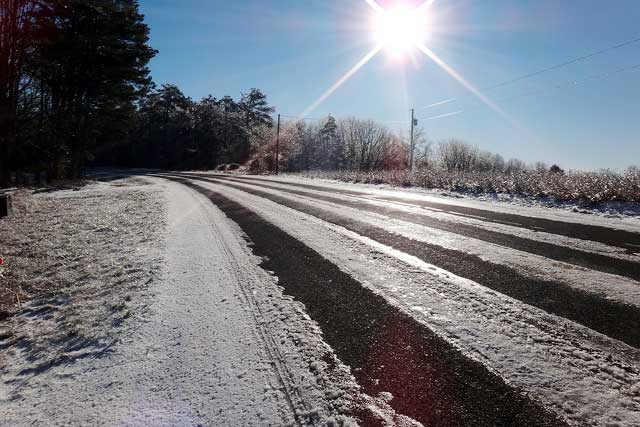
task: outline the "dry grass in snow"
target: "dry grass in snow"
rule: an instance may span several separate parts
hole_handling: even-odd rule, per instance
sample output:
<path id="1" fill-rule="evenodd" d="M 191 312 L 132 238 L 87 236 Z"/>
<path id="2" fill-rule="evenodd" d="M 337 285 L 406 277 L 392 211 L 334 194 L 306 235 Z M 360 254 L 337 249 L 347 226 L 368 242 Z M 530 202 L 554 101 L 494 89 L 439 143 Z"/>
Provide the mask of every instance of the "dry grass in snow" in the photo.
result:
<path id="1" fill-rule="evenodd" d="M 24 190 L 17 195 L 14 216 L 0 220 L 0 255 L 5 259 L 0 274 L 1 315 L 9 320 L 0 321 L 0 371 L 6 384 L 27 380 L 29 375 L 76 358 L 101 354 L 117 336 L 118 327 L 128 318 L 140 313 L 131 312 L 132 300 L 138 299 L 157 273 L 160 262 L 160 248 L 165 222 L 165 214 L 160 191 L 140 180 L 129 179 L 103 183 L 92 183 L 76 189 L 37 194 Z M 136 304 L 138 312 L 144 306 Z"/>
<path id="2" fill-rule="evenodd" d="M 333 179 L 348 182 L 374 184 L 387 184 L 395 186 L 414 186 L 429 189 L 435 189 L 477 194 L 498 194 L 546 199 L 552 202 L 575 202 L 585 205 L 593 205 L 610 202 L 640 204 L 640 172 L 615 173 L 610 171 L 554 173 L 528 170 L 511 173 L 487 172 L 449 172 L 438 169 L 422 169 L 412 174 L 405 170 L 383 171 L 313 171 L 301 173 L 302 176 L 317 178 Z"/>

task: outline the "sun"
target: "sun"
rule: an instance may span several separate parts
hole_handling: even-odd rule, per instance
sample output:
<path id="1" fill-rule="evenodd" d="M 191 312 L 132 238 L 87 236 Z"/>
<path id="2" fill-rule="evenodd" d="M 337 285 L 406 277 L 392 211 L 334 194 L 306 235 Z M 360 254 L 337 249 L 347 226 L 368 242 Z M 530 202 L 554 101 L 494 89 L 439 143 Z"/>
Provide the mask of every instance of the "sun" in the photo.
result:
<path id="1" fill-rule="evenodd" d="M 417 7 L 407 7 L 407 3 L 415 4 L 418 0 L 396 0 L 395 5 L 388 9 L 383 8 L 376 0 L 364 0 L 374 12 L 371 27 L 371 33 L 374 39 L 375 46 L 347 71 L 316 100 L 300 114 L 300 118 L 304 118 L 338 90 L 343 85 L 383 50 L 398 62 L 402 64 L 407 57 L 413 60 L 415 65 L 419 65 L 413 53 L 423 54 L 485 104 L 514 123 L 509 114 L 503 110 L 475 87 L 427 45 L 434 40 L 428 40 L 432 34 L 437 34 L 436 28 L 437 16 L 428 11 L 436 0 L 426 0 Z"/>
<path id="2" fill-rule="evenodd" d="M 423 44 L 427 36 L 427 24 L 425 14 L 419 9 L 411 8 L 401 4 L 393 7 L 387 10 L 381 9 L 376 12 L 372 24 L 372 33 L 375 42 L 394 58 L 398 59 L 402 59 L 417 47 Z"/>

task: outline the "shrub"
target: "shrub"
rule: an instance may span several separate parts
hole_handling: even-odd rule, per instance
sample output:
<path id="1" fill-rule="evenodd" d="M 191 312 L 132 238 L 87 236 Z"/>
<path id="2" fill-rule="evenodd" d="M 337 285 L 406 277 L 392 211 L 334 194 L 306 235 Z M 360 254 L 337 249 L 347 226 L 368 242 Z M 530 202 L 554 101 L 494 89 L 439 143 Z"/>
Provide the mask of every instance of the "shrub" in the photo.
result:
<path id="1" fill-rule="evenodd" d="M 557 165 L 555 164 L 553 165 L 552 165 L 549 171 L 552 173 L 557 173 L 564 174 L 564 170 Z"/>
<path id="2" fill-rule="evenodd" d="M 302 173 L 306 176 L 325 178 L 357 183 L 386 184 L 397 186 L 415 186 L 423 188 L 475 193 L 491 193 L 515 195 L 540 198 L 550 198 L 558 202 L 573 201 L 591 203 L 612 201 L 640 203 L 640 171 L 632 169 L 622 174 L 610 171 L 592 172 L 572 172 L 536 170 L 523 170 L 516 172 L 449 172 L 439 169 L 421 169 L 412 174 L 405 170 L 381 171 L 317 171 Z"/>

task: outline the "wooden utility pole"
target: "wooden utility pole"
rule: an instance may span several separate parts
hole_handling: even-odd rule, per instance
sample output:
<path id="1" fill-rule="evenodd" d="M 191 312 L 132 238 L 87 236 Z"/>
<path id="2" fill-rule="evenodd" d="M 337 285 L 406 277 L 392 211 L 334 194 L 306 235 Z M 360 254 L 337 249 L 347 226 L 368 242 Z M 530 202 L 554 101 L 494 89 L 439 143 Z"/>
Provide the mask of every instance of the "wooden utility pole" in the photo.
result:
<path id="1" fill-rule="evenodd" d="M 414 115 L 414 109 L 411 109 L 411 114 L 410 147 L 410 172 L 413 172 L 414 162 L 414 125 L 415 127 L 417 121 L 415 120 Z"/>
<path id="2" fill-rule="evenodd" d="M 275 174 L 278 175 L 279 173 L 279 149 L 280 129 L 280 122 L 281 118 L 280 114 L 278 114 L 277 121 L 277 128 L 276 145 L 275 166 Z"/>

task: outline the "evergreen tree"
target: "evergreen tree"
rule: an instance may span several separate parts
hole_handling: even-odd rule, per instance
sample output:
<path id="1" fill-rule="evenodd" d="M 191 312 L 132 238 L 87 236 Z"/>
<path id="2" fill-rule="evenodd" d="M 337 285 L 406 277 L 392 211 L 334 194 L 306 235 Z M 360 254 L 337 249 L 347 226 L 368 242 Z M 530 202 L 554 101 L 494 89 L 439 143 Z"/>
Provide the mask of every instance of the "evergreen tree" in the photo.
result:
<path id="1" fill-rule="evenodd" d="M 53 178 L 81 176 L 88 161 L 95 165 L 140 166 L 163 168 L 213 168 L 219 163 L 239 163 L 248 160 L 253 147 L 258 147 L 271 136 L 273 110 L 263 92 L 255 88 L 242 95 L 238 102 L 228 95 L 220 99 L 209 97 L 195 104 L 174 85 L 165 85 L 154 91 L 147 64 L 156 53 L 149 45 L 149 30 L 135 0 L 0 0 L 0 176 L 6 185 L 10 170 L 19 171 L 47 169 Z"/>
<path id="2" fill-rule="evenodd" d="M 252 140 L 256 138 L 260 135 L 260 129 L 263 127 L 273 127 L 273 120 L 271 116 L 275 109 L 268 105 L 267 96 L 258 89 L 252 88 L 249 93 L 243 94 L 237 107 L 244 117 L 245 139 L 238 148 L 237 156 L 242 160 L 246 159 L 250 153 Z"/>
<path id="3" fill-rule="evenodd" d="M 52 137 L 67 141 L 70 157 L 69 177 L 78 177 L 82 174 L 89 151 L 105 135 L 104 131 L 123 119 L 123 111 L 130 111 L 134 102 L 152 85 L 147 64 L 156 52 L 148 45 L 149 30 L 138 10 L 138 2 L 134 0 L 50 0 L 49 24 L 57 30 L 54 38 L 42 50 L 42 65 L 47 72 L 43 75 L 44 83 L 51 92 L 51 118 L 54 122 Z"/>
<path id="4" fill-rule="evenodd" d="M 198 151 L 197 160 L 193 168 L 202 169 L 210 169 L 216 166 L 219 162 L 221 154 L 224 124 L 224 115 L 223 108 L 220 102 L 210 95 L 194 105 L 194 115 L 193 119 L 194 133 L 194 141 Z"/>
<path id="5" fill-rule="evenodd" d="M 335 119 L 330 114 L 320 129 L 319 134 L 321 144 L 318 151 L 317 156 L 320 168 L 327 170 L 334 170 L 340 168 L 341 153 L 341 149 L 337 139 L 337 133 L 338 127 Z"/>
<path id="6" fill-rule="evenodd" d="M 242 95 L 239 105 L 239 108 L 245 116 L 246 127 L 250 128 L 260 126 L 264 126 L 273 127 L 273 120 L 271 116 L 275 110 L 274 108 L 268 105 L 267 96 L 258 89 L 252 88 L 250 92 Z"/>
<path id="7" fill-rule="evenodd" d="M 142 101 L 140 112 L 143 119 L 143 131 L 144 135 L 142 139 L 143 148 L 142 153 L 149 153 L 151 166 L 162 168 L 181 168 L 186 158 L 185 152 L 189 145 L 191 132 L 191 115 L 194 103 L 175 85 L 165 84 L 158 90 L 153 92 Z"/>

